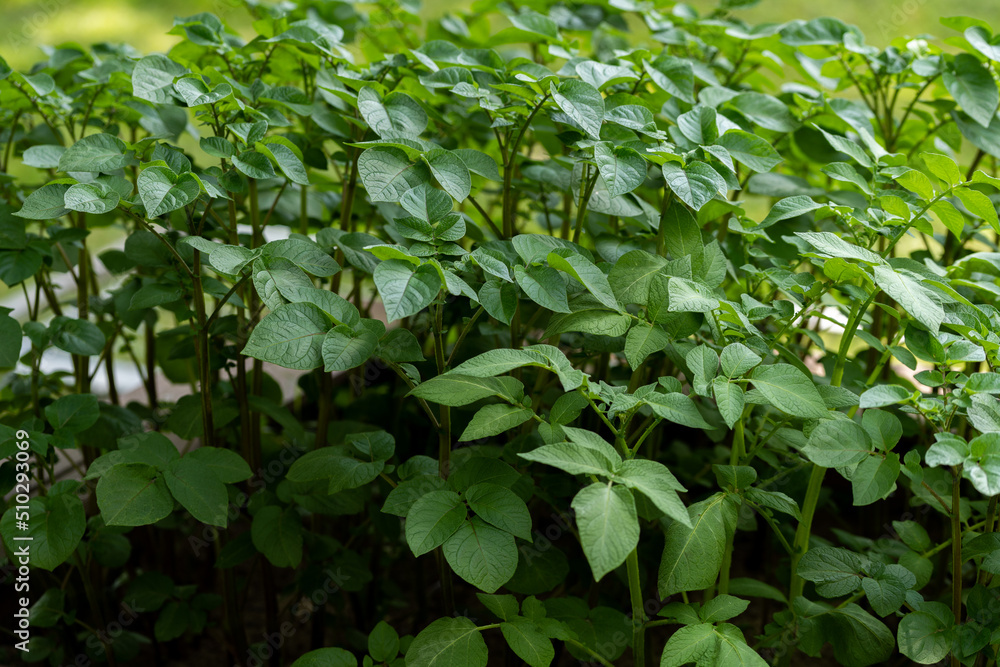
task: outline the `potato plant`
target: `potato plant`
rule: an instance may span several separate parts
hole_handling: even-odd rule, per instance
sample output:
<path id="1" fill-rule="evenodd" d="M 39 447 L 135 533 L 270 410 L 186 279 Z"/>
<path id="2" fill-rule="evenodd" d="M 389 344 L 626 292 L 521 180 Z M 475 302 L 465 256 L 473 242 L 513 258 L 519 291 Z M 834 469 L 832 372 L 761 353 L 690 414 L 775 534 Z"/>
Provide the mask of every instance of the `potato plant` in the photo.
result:
<path id="1" fill-rule="evenodd" d="M 993 667 L 1000 647 L 1000 374 L 1000 226 L 998 200 L 1000 38 L 979 18 L 942 18 L 944 40 L 899 38 L 879 49 L 837 18 L 747 25 L 733 0 L 706 14 L 672 2 L 476 2 L 470 11 L 422 23 L 410 2 L 235 2 L 173 22 L 178 42 L 168 53 L 143 55 L 127 45 L 62 43 L 26 72 L 0 67 L 0 277 L 6 287 L 0 323 L 0 475 L 5 572 L 4 664 L 481 667 L 488 665 L 712 666 L 938 664 Z M 237 35 L 225 22 L 230 11 L 250 12 L 254 35 Z"/>

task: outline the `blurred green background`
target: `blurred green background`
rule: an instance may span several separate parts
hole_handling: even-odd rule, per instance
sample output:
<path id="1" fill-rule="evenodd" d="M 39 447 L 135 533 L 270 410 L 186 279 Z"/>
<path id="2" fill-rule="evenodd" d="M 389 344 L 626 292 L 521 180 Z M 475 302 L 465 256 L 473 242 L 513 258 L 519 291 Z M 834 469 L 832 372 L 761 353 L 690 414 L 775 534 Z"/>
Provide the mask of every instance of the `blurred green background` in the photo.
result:
<path id="1" fill-rule="evenodd" d="M 13 67 L 24 68 L 42 57 L 37 45 L 74 41 L 85 44 L 97 41 L 127 41 L 144 52 L 168 49 L 178 38 L 166 34 L 174 16 L 184 16 L 203 11 L 214 11 L 241 32 L 249 28 L 244 11 L 230 9 L 225 2 L 217 0 L 0 0 L 0 53 Z M 957 35 L 939 24 L 941 16 L 969 15 L 989 20 L 1000 8 L 998 0 L 844 0 L 821 2 L 814 0 L 764 0 L 754 8 L 739 11 L 738 15 L 751 22 L 779 22 L 797 18 L 808 19 L 830 14 L 860 27 L 871 44 L 884 45 L 895 37 L 928 33 L 945 39 Z M 469 4 L 471 0 L 423 0 L 424 18 L 432 18 Z M 689 4 L 704 13 L 716 6 L 718 0 L 690 0 Z"/>

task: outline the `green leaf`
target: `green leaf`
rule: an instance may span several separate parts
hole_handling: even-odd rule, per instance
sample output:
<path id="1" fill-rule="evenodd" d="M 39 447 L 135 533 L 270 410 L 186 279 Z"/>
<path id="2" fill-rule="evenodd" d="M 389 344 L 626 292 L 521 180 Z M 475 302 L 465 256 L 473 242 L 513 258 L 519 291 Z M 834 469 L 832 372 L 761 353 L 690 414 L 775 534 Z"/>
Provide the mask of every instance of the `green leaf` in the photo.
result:
<path id="1" fill-rule="evenodd" d="M 110 190 L 103 190 L 96 186 L 88 184 L 77 184 L 70 187 L 64 195 L 64 204 L 67 209 L 97 215 L 103 214 L 115 209 L 118 205 L 120 199 L 117 192 Z"/>
<path id="2" fill-rule="evenodd" d="M 784 363 L 757 367 L 752 374 L 752 381 L 756 389 L 760 391 L 771 405 L 795 417 L 818 419 L 827 416 L 828 410 L 812 380 L 793 366 Z"/>
<path id="3" fill-rule="evenodd" d="M 374 279 L 385 306 L 388 320 L 392 321 L 416 314 L 432 303 L 442 288 L 440 276 L 432 265 L 426 264 L 416 267 L 404 260 L 392 259 L 381 262 L 375 269 Z"/>
<path id="4" fill-rule="evenodd" d="M 720 360 L 722 371 L 729 379 L 743 375 L 758 365 L 762 362 L 762 358 L 747 347 L 740 343 L 732 343 L 724 348 L 720 356 Z"/>
<path id="5" fill-rule="evenodd" d="M 637 151 L 629 147 L 621 146 L 615 146 L 609 142 L 599 142 L 594 147 L 594 157 L 601 176 L 604 180 L 609 196 L 616 197 L 630 192 L 644 183 L 646 176 L 646 162 Z"/>
<path id="6" fill-rule="evenodd" d="M 685 168 L 674 162 L 665 162 L 661 168 L 668 187 L 680 200 L 696 211 L 700 210 L 705 204 L 717 196 L 726 192 L 728 188 L 725 180 L 710 166 L 704 162 L 697 161 L 689 163 Z"/>
<path id="7" fill-rule="evenodd" d="M 719 300 L 711 289 L 700 283 L 678 277 L 671 277 L 667 285 L 667 289 L 669 300 L 668 312 L 674 313 L 697 312 L 707 313 L 719 308 Z"/>
<path id="8" fill-rule="evenodd" d="M 524 501 L 509 489 L 494 483 L 481 483 L 471 486 L 465 493 L 465 500 L 473 511 L 486 522 L 525 540 L 531 541 L 531 519 L 527 506 Z"/>
<path id="9" fill-rule="evenodd" d="M 995 231 L 1000 230 L 1000 218 L 997 213 L 996 209 L 989 197 L 981 192 L 970 188 L 961 187 L 953 190 L 953 192 L 961 201 L 968 210 L 986 221 Z"/>
<path id="10" fill-rule="evenodd" d="M 251 150 L 243 152 L 231 159 L 233 166 L 241 173 L 249 178 L 258 179 L 265 179 L 274 178 L 276 174 L 270 161 L 263 153 Z"/>
<path id="11" fill-rule="evenodd" d="M 474 517 L 470 520 L 463 521 L 460 526 L 442 545 L 442 550 L 446 560 L 456 574 L 469 583 L 488 593 L 493 593 L 512 577 L 517 567 L 518 553 L 514 538 L 510 533 L 491 526 L 479 517 Z"/>
<path id="12" fill-rule="evenodd" d="M 442 544 L 463 525 L 466 515 L 465 505 L 457 493 L 449 490 L 435 490 L 421 496 L 412 506 L 406 516 L 405 533 L 407 542 L 416 557 L 436 548 Z"/>
<path id="13" fill-rule="evenodd" d="M 22 158 L 22 163 L 27 166 L 43 169 L 57 169 L 62 155 L 67 149 L 63 146 L 52 144 L 31 146 L 23 151 Z"/>
<path id="14" fill-rule="evenodd" d="M 22 328 L 19 322 L 9 315 L 0 311 L 0 368 L 11 368 L 15 366 L 20 356 L 21 345 L 23 336 Z"/>
<path id="15" fill-rule="evenodd" d="M 223 483 L 235 483 L 247 480 L 252 476 L 252 472 L 246 461 L 238 454 L 230 450 L 213 447 L 200 447 L 186 454 L 184 458 L 193 460 L 206 469 L 219 481 Z"/>
<path id="16" fill-rule="evenodd" d="M 222 137 L 213 136 L 211 137 L 202 137 L 199 142 L 201 149 L 212 157 L 228 159 L 238 155 L 238 151 L 233 143 Z"/>
<path id="17" fill-rule="evenodd" d="M 829 232 L 797 232 L 796 236 L 801 237 L 825 256 L 857 260 L 875 265 L 885 264 L 885 260 L 878 255 L 866 249 L 848 242 L 836 235 Z"/>
<path id="18" fill-rule="evenodd" d="M 800 124 L 782 101 L 772 96 L 757 92 L 746 92 L 738 95 L 730 100 L 729 103 L 752 122 L 763 128 L 777 132 L 791 132 L 798 128 Z"/>
<path id="19" fill-rule="evenodd" d="M 462 148 L 450 151 L 463 161 L 470 172 L 492 181 L 498 182 L 502 180 L 500 176 L 496 160 L 492 157 L 483 152 L 474 149 Z"/>
<path id="20" fill-rule="evenodd" d="M 907 614 L 900 620 L 897 633 L 900 652 L 908 658 L 919 664 L 937 664 L 947 657 L 951 648 L 953 631 L 954 615 L 945 605 L 935 602 L 922 604 L 918 611 Z M 934 613 L 923 609 L 934 608 Z"/>
<path id="21" fill-rule="evenodd" d="M 568 305 L 566 284 L 558 272 L 553 268 L 546 266 L 530 265 L 525 268 L 517 265 L 514 269 L 516 281 L 532 301 L 543 307 L 556 312 L 566 313 L 571 312 Z"/>
<path id="22" fill-rule="evenodd" d="M 603 90 L 607 87 L 626 82 L 638 80 L 639 75 L 628 67 L 619 65 L 612 65 L 601 63 L 591 60 L 586 60 L 577 64 L 575 68 L 576 74 L 587 83 L 599 90 Z"/>
<path id="23" fill-rule="evenodd" d="M 745 600 L 726 594 L 720 594 L 705 603 L 699 612 L 700 619 L 707 623 L 715 623 L 729 619 L 740 615 L 749 607 L 749 601 Z"/>
<path id="24" fill-rule="evenodd" d="M 294 508 L 281 509 L 273 504 L 260 509 L 253 517 L 251 528 L 251 537 L 255 548 L 267 558 L 275 567 L 297 567 L 302 559 L 303 531 L 300 517 Z"/>
<path id="25" fill-rule="evenodd" d="M 577 443 L 566 443 L 544 445 L 528 452 L 522 452 L 517 455 L 527 460 L 552 466 L 574 475 L 580 474 L 610 476 L 614 471 L 614 462 L 609 460 L 605 455 L 593 449 L 581 446 Z"/>
<path id="26" fill-rule="evenodd" d="M 442 191 L 432 187 L 426 183 L 407 191 L 398 203 L 408 212 L 419 220 L 429 224 L 417 226 L 416 222 L 410 223 L 411 218 L 401 218 L 394 220 L 395 224 L 401 227 L 406 226 L 401 232 L 406 237 L 421 241 L 430 242 L 434 240 L 434 229 L 432 224 L 444 219 L 453 210 L 453 203 L 450 197 Z M 487 251 L 480 249 L 480 256 Z"/>
<path id="27" fill-rule="evenodd" d="M 108 525 L 133 526 L 152 524 L 168 516 L 173 511 L 174 501 L 161 473 L 148 464 L 136 463 L 124 463 L 113 467 L 102 475 L 97 485 L 97 503 L 104 521 Z"/>
<path id="28" fill-rule="evenodd" d="M 730 382 L 725 378 L 717 377 L 713 381 L 712 385 L 717 407 L 727 426 L 732 429 L 736 422 L 740 420 L 745 406 L 745 392 L 738 384 Z"/>
<path id="29" fill-rule="evenodd" d="M 556 655 L 552 643 L 546 634 L 542 632 L 536 624 L 524 617 L 515 617 L 500 624 L 501 631 L 508 644 L 517 656 L 531 667 L 548 667 Z"/>
<path id="30" fill-rule="evenodd" d="M 765 140 L 751 133 L 737 129 L 726 131 L 715 143 L 725 148 L 734 159 L 755 172 L 768 172 L 784 160 L 775 149 Z"/>
<path id="31" fill-rule="evenodd" d="M 933 333 L 937 333 L 945 316 L 944 311 L 939 302 L 941 298 L 939 293 L 908 275 L 898 272 L 889 266 L 878 265 L 873 268 L 875 283 L 903 307 L 911 316 Z"/>
<path id="32" fill-rule="evenodd" d="M 311 241 L 298 238 L 290 238 L 269 242 L 261 249 L 262 257 L 282 258 L 286 259 L 305 271 L 317 277 L 329 277 L 335 275 L 340 269 L 340 265 L 315 243 Z"/>
<path id="33" fill-rule="evenodd" d="M 551 83 L 550 92 L 555 102 L 564 113 L 584 130 L 585 134 L 598 141 L 605 112 L 605 105 L 603 97 L 597 89 L 583 81 L 571 79 L 563 81 L 558 87 Z"/>
<path id="34" fill-rule="evenodd" d="M 851 478 L 854 501 L 854 506 L 868 505 L 888 496 L 895 487 L 895 482 L 900 472 L 900 460 L 898 454 L 891 452 L 884 456 L 876 455 L 865 457 L 855 470 Z"/>
<path id="35" fill-rule="evenodd" d="M 490 316 L 508 325 L 510 324 L 517 308 L 519 289 L 517 285 L 509 283 L 504 283 L 492 279 L 486 281 L 480 289 L 478 295 L 478 300 Z"/>
<path id="36" fill-rule="evenodd" d="M 640 321 L 637 321 L 629 330 L 626 337 L 624 353 L 629 364 L 632 368 L 637 368 L 649 355 L 664 349 L 671 340 L 670 335 L 659 326 Z"/>
<path id="37" fill-rule="evenodd" d="M 51 571 L 63 563 L 73 554 L 86 530 L 86 518 L 83 504 L 74 492 L 64 492 L 29 499 L 26 507 L 11 505 L 0 520 L 0 531 L 9 554 L 14 554 L 27 545 L 30 551 L 30 566 Z M 22 530 L 19 523 L 22 519 L 28 522 L 28 530 Z M 16 540 L 16 536 L 30 538 L 24 541 Z M 28 516 L 23 517 L 26 508 Z"/>
<path id="38" fill-rule="evenodd" d="M 673 632 L 668 641 L 661 656 L 660 667 L 679 667 L 693 662 L 702 665 L 715 665 L 719 647 L 719 638 L 714 625 L 707 623 L 683 626 Z"/>
<path id="39" fill-rule="evenodd" d="M 477 377 L 458 373 L 454 370 L 446 374 L 434 377 L 416 386 L 409 394 L 436 403 L 454 407 L 467 405 L 487 397 L 495 396 L 512 400 L 520 400 L 520 396 L 523 392 L 523 385 L 514 378 Z"/>
<path id="40" fill-rule="evenodd" d="M 294 183 L 305 186 L 310 184 L 305 166 L 302 161 L 291 148 L 281 143 L 273 142 L 257 143 L 256 148 L 263 154 L 271 158 L 286 177 Z"/>
<path id="41" fill-rule="evenodd" d="M 657 86 L 666 92 L 690 104 L 694 104 L 694 75 L 691 63 L 676 57 L 664 53 L 651 62 L 643 60 L 643 67 L 646 73 Z"/>
<path id="42" fill-rule="evenodd" d="M 63 183 L 53 183 L 41 187 L 33 191 L 27 196 L 21 209 L 12 215 L 34 220 L 44 220 L 58 218 L 65 214 L 68 210 L 65 205 L 65 195 L 71 186 Z"/>
<path id="43" fill-rule="evenodd" d="M 186 456 L 172 462 L 164 474 L 164 480 L 174 498 L 197 520 L 207 524 L 222 527 L 227 526 L 228 495 L 224 484 L 220 482 L 212 470 L 202 465 L 198 460 Z"/>
<path id="44" fill-rule="evenodd" d="M 809 435 L 808 441 L 802 452 L 811 462 L 824 467 L 843 467 L 855 465 L 868 457 L 871 451 L 870 438 L 863 428 L 855 422 L 844 419 L 832 419 L 819 422 Z"/>
<path id="45" fill-rule="evenodd" d="M 295 660 L 290 667 L 357 667 L 357 660 L 354 655 L 345 649 L 328 647 L 307 652 Z"/>
<path id="46" fill-rule="evenodd" d="M 631 491 L 624 487 L 605 483 L 594 483 L 582 489 L 573 499 L 572 506 L 575 513 L 581 544 L 591 568 L 595 581 L 599 581 L 604 575 L 620 566 L 636 547 L 639 539 L 639 527 L 635 504 Z"/>
<path id="47" fill-rule="evenodd" d="M 200 187 L 197 179 L 193 174 L 187 173 L 177 176 L 168 167 L 154 166 L 147 168 L 140 173 L 137 180 L 138 193 L 145 209 L 147 217 L 154 218 L 184 207 L 196 200 L 200 194 Z"/>
<path id="48" fill-rule="evenodd" d="M 879 563 L 871 563 L 871 576 L 863 579 L 862 586 L 873 609 L 880 616 L 888 616 L 898 611 L 905 601 L 907 592 L 917 584 L 916 576 L 902 565 L 895 564 L 883 565 Z"/>
<path id="49" fill-rule="evenodd" d="M 486 667 L 488 658 L 488 650 L 485 642 L 475 624 L 465 616 L 439 618 L 431 623 L 414 638 L 406 653 L 406 667 Z"/>
<path id="50" fill-rule="evenodd" d="M 804 579 L 815 583 L 817 593 L 828 598 L 848 595 L 861 588 L 862 578 L 862 570 L 867 560 L 848 550 L 836 547 L 821 546 L 809 549 L 801 558 L 798 565 L 797 574 Z"/>
<path id="51" fill-rule="evenodd" d="M 383 101 L 371 86 L 364 86 L 358 93 L 357 103 L 359 112 L 374 132 L 382 138 L 391 138 L 399 134 L 408 135 L 419 135 L 426 129 L 428 121 L 427 114 L 419 104 L 405 93 L 397 92 L 389 93 Z"/>
<path id="52" fill-rule="evenodd" d="M 128 165 L 132 157 L 126 153 L 126 144 L 118 138 L 110 134 L 96 133 L 82 138 L 63 152 L 59 160 L 58 170 L 65 172 L 103 172 L 108 173 L 122 168 Z"/>
<path id="53" fill-rule="evenodd" d="M 735 530 L 740 502 L 728 493 L 718 493 L 705 500 L 691 505 L 688 510 L 690 520 L 689 525 L 679 522 L 671 523 L 666 532 L 665 543 L 658 576 L 658 588 L 661 598 L 683 591 L 699 590 L 713 584 L 721 567 L 726 543 Z"/>
<path id="54" fill-rule="evenodd" d="M 498 435 L 523 423 L 532 418 L 534 414 L 531 409 L 518 406 L 503 404 L 490 404 L 479 409 L 459 438 L 458 442 L 466 442 Z"/>
<path id="55" fill-rule="evenodd" d="M 663 258 L 640 249 L 630 251 L 619 257 L 609 274 L 609 282 L 618 301 L 623 304 L 636 304 L 645 306 L 649 303 L 650 287 L 655 276 L 661 272 L 667 261 Z"/>
<path id="56" fill-rule="evenodd" d="M 606 275 L 597 266 L 581 255 L 566 251 L 549 253 L 547 257 L 548 263 L 551 267 L 569 274 L 584 286 L 595 297 L 604 305 L 614 310 L 620 309 Z"/>
<path id="57" fill-rule="evenodd" d="M 863 667 L 884 662 L 892 656 L 895 643 L 891 631 L 881 622 L 856 604 L 849 603 L 841 607 L 825 611 L 817 619 L 822 629 L 823 637 L 833 645 L 833 657 L 844 667 Z"/>
<path id="58" fill-rule="evenodd" d="M 358 173 L 372 201 L 383 201 L 396 202 L 400 200 L 405 192 L 421 184 L 429 181 L 430 175 L 424 163 L 411 164 L 405 153 L 401 149 L 390 147 L 374 147 L 364 151 L 358 160 Z"/>
<path id="59" fill-rule="evenodd" d="M 136 63 L 132 73 L 133 94 L 137 97 L 158 104 L 163 104 L 171 101 L 174 79 L 188 72 L 186 68 L 166 56 L 157 54 L 144 57 Z"/>
<path id="60" fill-rule="evenodd" d="M 460 157 L 444 149 L 433 149 L 421 157 L 428 165 L 433 176 L 447 193 L 457 201 L 462 202 L 468 197 L 471 191 L 471 176 L 468 168 Z"/>
<path id="61" fill-rule="evenodd" d="M 326 371 L 344 371 L 359 366 L 367 361 L 374 353 L 378 344 L 378 337 L 372 332 L 363 328 L 356 330 L 344 325 L 338 325 L 329 331 L 323 339 L 321 351 Z"/>
<path id="62" fill-rule="evenodd" d="M 676 479 L 666 466 L 658 462 L 644 459 L 632 459 L 620 463 L 612 480 L 638 491 L 648 498 L 659 510 L 672 519 L 687 526 L 691 525 L 688 511 L 676 493 L 687 491 Z"/>
<path id="63" fill-rule="evenodd" d="M 92 356 L 100 354 L 104 348 L 106 340 L 102 331 L 94 324 L 84 319 L 71 319 L 66 317 L 58 316 L 51 321 L 49 330 L 53 346 L 70 353 L 87 356 Z"/>
<path id="64" fill-rule="evenodd" d="M 865 409 L 877 408 L 901 403 L 907 400 L 911 397 L 911 392 L 898 385 L 878 385 L 864 391 L 860 397 L 860 408 Z"/>
<path id="65" fill-rule="evenodd" d="M 668 421 L 692 428 L 708 429 L 710 426 L 701 415 L 692 399 L 688 396 L 679 392 L 660 393 L 656 392 L 649 392 L 642 400 L 650 406 L 655 415 Z"/>
<path id="66" fill-rule="evenodd" d="M 400 646 L 399 635 L 393 627 L 384 621 L 380 621 L 368 636 L 368 650 L 373 659 L 378 662 L 389 662 L 395 659 L 398 654 Z M 355 661 L 352 655 L 350 660 Z"/>
<path id="67" fill-rule="evenodd" d="M 802 195 L 783 198 L 774 204 L 766 217 L 759 223 L 755 229 L 762 229 L 770 226 L 780 221 L 800 216 L 822 207 L 822 205 L 815 202 L 809 197 Z"/>
<path id="68" fill-rule="evenodd" d="M 976 57 L 969 54 L 961 53 L 955 56 L 952 67 L 945 70 L 942 80 L 946 88 L 954 99 L 969 116 L 984 128 L 989 126 L 1000 104 L 1000 93 L 991 73 Z"/>
<path id="69" fill-rule="evenodd" d="M 374 480 L 385 467 L 384 458 L 364 454 L 366 460 L 359 460 L 346 455 L 340 449 L 324 448 L 303 455 L 293 463 L 288 472 L 287 479 L 294 482 L 313 482 L 321 480 L 327 482 L 327 493 L 335 493 L 345 489 L 356 488 Z"/>
<path id="70" fill-rule="evenodd" d="M 310 370 L 323 364 L 322 348 L 324 337 L 331 324 L 326 315 L 311 303 L 288 303 L 280 306 L 263 318 L 252 331 L 241 354 L 297 370 Z"/>
<path id="71" fill-rule="evenodd" d="M 88 429 L 96 423 L 100 416 L 98 398 L 93 394 L 71 394 L 57 399 L 45 408 L 45 416 L 50 425 L 55 429 L 67 432 L 74 433 Z"/>

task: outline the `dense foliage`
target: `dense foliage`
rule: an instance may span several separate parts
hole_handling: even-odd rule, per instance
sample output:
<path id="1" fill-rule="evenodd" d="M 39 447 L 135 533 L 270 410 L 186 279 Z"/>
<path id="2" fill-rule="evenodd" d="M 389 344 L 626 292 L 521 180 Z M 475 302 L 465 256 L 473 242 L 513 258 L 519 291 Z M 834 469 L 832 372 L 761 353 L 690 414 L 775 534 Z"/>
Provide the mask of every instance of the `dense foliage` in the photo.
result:
<path id="1" fill-rule="evenodd" d="M 707 16 L 668 2 L 476 4 L 471 13 L 419 26 L 410 5 L 304 1 L 271 5 L 246 2 L 258 34 L 247 42 L 207 12 L 174 22 L 181 41 L 166 55 L 141 55 L 128 46 L 62 44 L 26 73 L 0 66 L 0 273 L 9 306 L 0 317 L 0 444 L 6 584 L 14 587 L 22 533 L 31 539 L 30 641 L 0 661 L 62 664 L 480 667 L 489 664 L 685 665 L 904 664 L 995 665 L 1000 641 L 1000 437 L 998 188 L 1000 40 L 976 18 L 945 18 L 946 42 L 901 39 L 880 50 L 835 18 L 749 26 L 733 14 L 734 0 Z"/>

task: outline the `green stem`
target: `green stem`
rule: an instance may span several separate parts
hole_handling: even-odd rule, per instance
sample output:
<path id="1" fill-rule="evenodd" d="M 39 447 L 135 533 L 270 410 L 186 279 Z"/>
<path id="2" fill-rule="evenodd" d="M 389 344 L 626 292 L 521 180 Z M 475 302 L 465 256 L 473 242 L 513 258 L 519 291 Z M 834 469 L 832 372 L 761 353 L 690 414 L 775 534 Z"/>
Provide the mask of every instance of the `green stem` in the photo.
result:
<path id="1" fill-rule="evenodd" d="M 731 450 L 730 465 L 735 466 L 740 464 L 746 456 L 745 447 L 744 419 L 752 409 L 752 406 L 748 406 L 734 426 L 733 444 Z M 718 595 L 727 595 L 730 579 L 730 573 L 735 535 L 735 530 L 727 538 L 718 584 Z"/>
<path id="2" fill-rule="evenodd" d="M 614 664 L 609 661 L 589 647 L 574 639 L 566 639 L 565 643 L 572 645 L 586 652 L 595 660 L 605 667 L 615 667 Z"/>
<path id="3" fill-rule="evenodd" d="M 951 513 L 952 551 L 952 608 L 956 625 L 961 625 L 962 621 L 962 535 L 960 513 L 961 478 L 963 465 L 959 465 L 953 468 L 952 502 Z M 960 663 L 956 655 L 952 653 L 951 660 L 952 667 L 958 667 Z"/>
<path id="4" fill-rule="evenodd" d="M 107 627 L 99 600 L 98 601 L 89 570 L 79 553 L 75 553 L 74 558 L 84 586 L 85 597 L 94 615 L 97 626 L 103 628 Z M 111 645 L 103 635 L 97 636 L 102 646 L 110 667 L 116 667 L 116 660 Z"/>
<path id="5" fill-rule="evenodd" d="M 791 564 L 791 573 L 789 601 L 793 602 L 797 597 L 801 596 L 804 588 L 804 580 L 797 574 L 797 568 L 801 558 L 808 549 L 811 532 L 811 527 L 817 506 L 826 468 L 813 464 L 801 514 L 802 518 L 798 525 L 792 547 Z"/>
<path id="6" fill-rule="evenodd" d="M 451 451 L 450 430 L 450 406 L 441 405 L 439 411 L 439 476 L 445 480 L 450 474 L 450 455 Z M 439 547 L 437 556 L 442 585 L 445 615 L 449 616 L 453 615 L 455 607 L 454 592 L 450 568 Z M 447 371 L 447 363 L 444 354 L 443 302 L 435 305 L 435 358 L 439 376 Z"/>
<path id="7" fill-rule="evenodd" d="M 549 94 L 547 92 L 540 101 L 536 104 L 523 124 L 514 140 L 507 147 L 507 158 L 504 165 L 503 184 L 503 201 L 502 226 L 503 238 L 511 238 L 515 233 L 516 228 L 514 222 L 515 213 L 514 198 L 512 192 L 512 182 L 515 164 L 520 144 L 535 115 L 549 98 Z"/>
<path id="8" fill-rule="evenodd" d="M 214 429 L 214 420 L 212 399 L 211 364 L 208 325 L 201 273 L 201 254 L 198 250 L 194 250 L 193 262 L 194 284 L 194 299 L 197 325 L 196 350 L 202 408 L 203 436 L 204 445 L 211 447 L 215 446 Z"/>
<path id="9" fill-rule="evenodd" d="M 669 191 L 665 191 L 661 206 L 659 226 L 657 230 L 656 239 L 656 254 L 662 257 L 665 256 L 665 239 L 666 215 L 673 198 L 673 193 Z"/>
<path id="10" fill-rule="evenodd" d="M 585 163 L 584 168 L 583 178 L 581 182 L 581 199 L 578 206 L 577 212 L 577 216 L 572 239 L 574 243 L 579 243 L 580 238 L 582 231 L 583 222 L 586 216 L 589 199 L 595 186 L 598 174 L 596 174 L 591 178 L 589 174 L 590 165 Z"/>
<path id="11" fill-rule="evenodd" d="M 998 500 L 1000 496 L 995 495 L 990 498 L 988 503 L 984 533 L 990 533 L 994 532 L 994 526 L 997 509 Z M 990 574 L 981 570 L 980 575 L 980 583 L 984 586 L 986 586 L 990 578 Z"/>
<path id="12" fill-rule="evenodd" d="M 629 554 L 626 560 L 632 611 L 633 635 L 632 643 L 633 653 L 633 662 L 636 667 L 645 667 L 645 618 L 640 579 L 638 552 L 638 546 Z"/>

